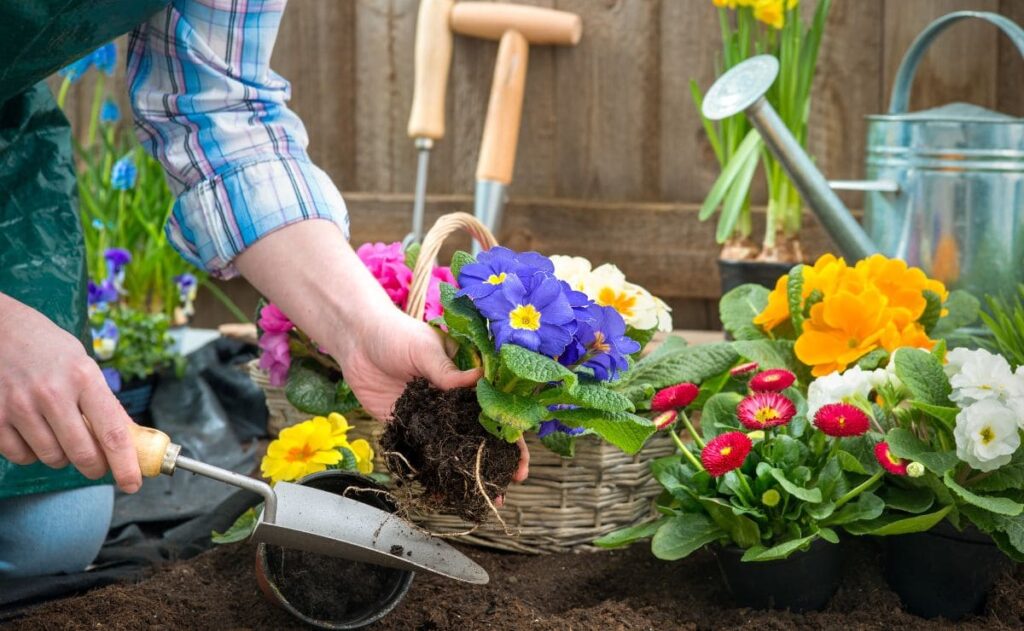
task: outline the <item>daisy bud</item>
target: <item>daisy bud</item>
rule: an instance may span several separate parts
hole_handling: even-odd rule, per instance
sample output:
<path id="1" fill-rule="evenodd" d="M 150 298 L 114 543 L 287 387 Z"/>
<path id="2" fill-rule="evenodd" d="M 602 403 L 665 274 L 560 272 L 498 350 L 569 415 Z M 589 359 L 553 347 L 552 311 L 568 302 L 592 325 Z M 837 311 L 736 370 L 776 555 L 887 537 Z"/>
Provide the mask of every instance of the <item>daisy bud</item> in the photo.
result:
<path id="1" fill-rule="evenodd" d="M 774 489 L 769 489 L 762 494 L 761 501 L 763 505 L 770 508 L 778 505 L 781 499 L 780 493 Z"/>
<path id="2" fill-rule="evenodd" d="M 685 408 L 696 399 L 699 393 L 699 388 L 695 384 L 683 382 L 660 390 L 653 397 L 651 401 L 651 408 L 653 411 L 660 412 Z"/>
<path id="3" fill-rule="evenodd" d="M 737 380 L 744 381 L 748 381 L 759 368 L 758 362 L 749 362 L 747 363 L 741 364 L 735 367 L 730 370 L 730 376 Z"/>
<path id="4" fill-rule="evenodd" d="M 750 381 L 750 388 L 756 392 L 780 392 L 793 385 L 796 380 L 796 375 L 788 370 L 780 369 L 773 369 L 761 372 L 754 376 Z"/>
<path id="5" fill-rule="evenodd" d="M 925 472 L 925 468 L 923 464 L 914 460 L 907 465 L 907 475 L 912 478 L 917 478 L 923 476 Z"/>
<path id="6" fill-rule="evenodd" d="M 765 436 L 765 432 L 761 430 L 756 430 L 747 433 L 748 439 L 749 437 L 751 441 L 755 442 L 759 441 L 764 440 Z"/>
<path id="7" fill-rule="evenodd" d="M 652 421 L 657 430 L 662 430 L 667 428 L 674 424 L 678 418 L 678 412 L 675 410 L 668 410 L 661 413 L 652 419 Z"/>

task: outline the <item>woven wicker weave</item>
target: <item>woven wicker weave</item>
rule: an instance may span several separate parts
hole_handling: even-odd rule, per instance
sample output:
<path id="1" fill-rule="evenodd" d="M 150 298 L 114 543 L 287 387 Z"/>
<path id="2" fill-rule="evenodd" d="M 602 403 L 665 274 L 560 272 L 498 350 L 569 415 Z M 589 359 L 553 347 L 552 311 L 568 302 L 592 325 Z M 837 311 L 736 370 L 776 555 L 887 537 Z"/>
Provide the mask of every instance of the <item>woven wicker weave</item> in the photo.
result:
<path id="1" fill-rule="evenodd" d="M 591 436 L 578 440 L 574 459 L 565 459 L 551 452 L 532 434 L 527 436 L 531 457 L 529 478 L 523 483 L 509 487 L 500 514 L 515 535 L 509 535 L 493 521 L 460 538 L 462 542 L 509 551 L 525 553 L 554 553 L 589 545 L 592 540 L 617 529 L 638 523 L 651 515 L 651 501 L 661 488 L 653 478 L 649 466 L 651 460 L 674 453 L 674 445 L 668 436 L 659 434 L 651 438 L 641 452 L 631 456 Z M 453 213 L 440 218 L 425 237 L 413 276 L 407 313 L 416 318 L 422 317 L 430 274 L 445 238 L 460 231 L 466 231 L 487 250 L 497 244 L 493 236 L 476 218 L 464 213 Z M 267 394 L 270 433 L 275 435 L 284 427 L 309 418 L 289 404 L 282 388 L 272 386 L 254 361 L 250 366 L 250 373 Z M 412 516 L 425 528 L 434 532 L 466 532 L 472 526 L 453 516 L 433 513 Z M 377 452 L 375 468 L 382 469 L 376 440 L 380 427 L 367 418 L 351 421 L 358 431 L 353 436 L 366 438 L 366 429 L 373 427 L 373 443 Z"/>

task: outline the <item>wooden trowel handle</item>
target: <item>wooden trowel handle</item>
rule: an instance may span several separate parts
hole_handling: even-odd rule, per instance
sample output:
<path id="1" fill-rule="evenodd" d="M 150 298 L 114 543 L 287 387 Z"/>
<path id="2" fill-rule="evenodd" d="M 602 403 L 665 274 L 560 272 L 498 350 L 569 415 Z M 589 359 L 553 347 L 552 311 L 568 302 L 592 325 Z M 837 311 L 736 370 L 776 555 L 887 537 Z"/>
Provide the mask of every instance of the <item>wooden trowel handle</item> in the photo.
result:
<path id="1" fill-rule="evenodd" d="M 172 444 L 168 435 L 154 428 L 140 426 L 133 422 L 128 426 L 131 433 L 142 475 L 146 477 L 158 477 L 161 473 L 164 460 L 169 450 L 177 451 L 180 447 Z M 88 428 L 92 431 L 92 427 L 87 419 L 83 416 L 83 420 Z"/>
<path id="2" fill-rule="evenodd" d="M 452 33 L 449 26 L 449 16 L 454 0 L 421 0 L 417 20 L 414 53 L 414 87 L 412 107 L 407 131 L 410 138 L 427 138 L 437 141 L 445 135 L 445 95 L 452 53 Z"/>
<path id="3" fill-rule="evenodd" d="M 488 106 L 476 175 L 476 179 L 496 181 L 506 185 L 511 183 L 520 126 L 529 49 L 526 38 L 515 30 L 507 32 L 501 37 Z"/>

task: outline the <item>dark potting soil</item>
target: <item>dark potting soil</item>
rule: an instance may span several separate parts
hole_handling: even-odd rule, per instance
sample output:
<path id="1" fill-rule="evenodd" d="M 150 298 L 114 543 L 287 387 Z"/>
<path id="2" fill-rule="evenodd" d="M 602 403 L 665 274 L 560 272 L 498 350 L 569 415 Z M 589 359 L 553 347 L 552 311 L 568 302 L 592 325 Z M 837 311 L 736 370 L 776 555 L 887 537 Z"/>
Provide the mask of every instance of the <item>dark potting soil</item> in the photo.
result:
<path id="1" fill-rule="evenodd" d="M 491 510 L 481 493 L 476 475 L 476 464 L 480 445 L 484 445 L 480 461 L 480 478 L 491 501 L 505 492 L 518 466 L 519 456 L 518 446 L 506 442 L 488 433 L 479 422 L 480 407 L 473 389 L 458 389 L 443 391 L 432 386 L 426 380 L 416 379 L 408 385 L 396 403 L 392 417 L 379 439 L 387 467 L 400 482 L 418 482 L 423 488 L 422 501 L 427 508 L 457 515 L 471 522 L 480 523 L 486 520 Z"/>
<path id="2" fill-rule="evenodd" d="M 491 584 L 476 587 L 422 574 L 416 578 L 406 599 L 390 614 L 369 629 L 380 631 L 512 630 L 625 630 L 840 629 L 845 630 L 1024 629 L 1024 570 L 1002 577 L 996 584 L 983 615 L 956 623 L 920 619 L 902 611 L 897 596 L 885 586 L 876 547 L 856 540 L 847 548 L 843 583 L 824 611 L 805 615 L 738 608 L 724 590 L 713 555 L 704 551 L 676 564 L 653 559 L 648 546 L 640 544 L 624 550 L 533 556 L 516 555 L 461 548 L 491 574 Z M 261 597 L 253 573 L 254 548 L 240 543 L 216 549 L 187 562 L 167 566 L 137 585 L 106 587 L 78 597 L 44 605 L 4 627 L 13 631 L 52 631 L 64 629 L 143 630 L 244 629 L 282 631 L 307 628 Z"/>
<path id="3" fill-rule="evenodd" d="M 338 621 L 355 619 L 373 612 L 378 604 L 388 597 L 402 580 L 403 572 L 385 567 L 268 545 L 266 554 L 268 570 L 281 593 L 294 608 L 312 619 Z"/>

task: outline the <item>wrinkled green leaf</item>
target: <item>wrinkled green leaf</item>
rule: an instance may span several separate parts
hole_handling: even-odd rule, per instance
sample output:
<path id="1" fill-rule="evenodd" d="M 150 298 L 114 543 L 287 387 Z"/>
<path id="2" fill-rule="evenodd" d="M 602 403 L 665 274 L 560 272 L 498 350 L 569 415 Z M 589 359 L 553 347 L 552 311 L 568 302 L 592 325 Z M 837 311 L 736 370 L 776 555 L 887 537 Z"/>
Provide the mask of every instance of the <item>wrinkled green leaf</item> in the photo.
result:
<path id="1" fill-rule="evenodd" d="M 865 355 L 857 362 L 857 366 L 866 371 L 873 370 L 880 367 L 889 357 L 889 352 L 880 348 L 872 351 Z"/>
<path id="2" fill-rule="evenodd" d="M 421 243 L 412 243 L 405 251 L 405 265 L 411 270 L 415 270 L 421 249 Z"/>
<path id="3" fill-rule="evenodd" d="M 577 436 L 572 436 L 561 431 L 554 431 L 539 439 L 550 451 L 568 459 L 574 457 L 575 447 Z"/>
<path id="4" fill-rule="evenodd" d="M 483 414 L 495 422 L 499 430 L 498 436 L 510 442 L 517 440 L 523 432 L 537 427 L 548 415 L 548 410 L 530 397 L 525 397 L 503 392 L 495 388 L 485 379 L 480 379 L 477 385 L 477 398 Z"/>
<path id="5" fill-rule="evenodd" d="M 767 306 L 769 290 L 763 286 L 752 284 L 746 284 L 735 288 L 724 295 L 721 300 L 719 306 L 720 318 L 723 324 L 723 328 L 730 333 L 737 340 L 749 340 L 762 339 L 766 337 L 762 331 L 751 322 Z"/>
<path id="6" fill-rule="evenodd" d="M 504 344 L 499 353 L 503 367 L 518 379 L 537 384 L 559 382 L 563 383 L 570 392 L 576 387 L 577 377 L 575 373 L 553 359 L 514 344 Z"/>
<path id="7" fill-rule="evenodd" d="M 252 533 L 255 528 L 258 518 L 259 513 L 264 505 L 260 502 L 257 506 L 250 508 L 239 516 L 229 529 L 222 533 L 215 531 L 211 533 L 211 541 L 215 544 L 227 544 L 239 542 L 247 539 Z"/>
<path id="8" fill-rule="evenodd" d="M 977 321 L 981 312 L 979 300 L 965 290 L 955 290 L 950 292 L 949 296 L 944 306 L 948 312 L 946 316 L 941 318 L 931 333 L 936 337 L 946 337 L 952 334 L 958 329 L 972 325 Z"/>
<path id="9" fill-rule="evenodd" d="M 953 406 L 944 406 L 934 405 L 922 401 L 912 400 L 910 403 L 912 407 L 944 423 L 948 428 L 952 429 L 956 423 L 956 418 L 960 410 Z"/>
<path id="10" fill-rule="evenodd" d="M 1020 515 L 1024 510 L 1024 505 L 1005 497 L 996 497 L 980 495 L 967 490 L 956 482 L 949 473 L 945 473 L 943 481 L 953 494 L 968 503 L 994 513 L 1012 517 Z"/>
<path id="11" fill-rule="evenodd" d="M 791 340 L 765 340 L 755 340 L 737 341 L 732 344 L 740 356 L 748 360 L 757 362 L 762 370 L 779 368 L 794 370 L 798 364 L 794 349 L 795 343 Z"/>
<path id="12" fill-rule="evenodd" d="M 325 416 L 333 412 L 346 413 L 359 406 L 358 402 L 347 388 L 334 383 L 316 367 L 316 363 L 308 358 L 292 362 L 284 392 L 290 404 L 302 412 L 317 416 Z M 344 398 L 338 399 L 339 392 Z"/>
<path id="13" fill-rule="evenodd" d="M 440 283 L 440 290 L 441 300 L 444 311 L 443 319 L 448 328 L 448 333 L 459 341 L 468 343 L 474 346 L 479 353 L 483 364 L 485 376 L 489 381 L 493 381 L 496 375 L 499 364 L 498 355 L 493 343 L 485 320 L 477 311 L 468 297 L 456 297 L 457 289 L 448 283 Z"/>
<path id="14" fill-rule="evenodd" d="M 648 399 L 651 391 L 684 382 L 702 383 L 706 379 L 728 371 L 739 357 L 728 342 L 694 346 L 689 346 L 655 360 L 650 357 L 642 359 L 632 370 L 625 373 L 619 381 L 611 384 L 611 388 L 636 402 Z"/>
<path id="15" fill-rule="evenodd" d="M 802 333 L 804 317 L 802 311 L 803 293 L 803 272 L 804 266 L 801 264 L 794 267 L 789 273 L 787 283 L 787 297 L 791 318 L 791 322 L 796 335 L 798 336 Z"/>
<path id="16" fill-rule="evenodd" d="M 895 356 L 896 374 L 912 394 L 914 399 L 937 406 L 952 406 L 949 398 L 951 391 L 949 380 L 944 371 L 941 362 L 935 357 L 926 351 L 913 348 L 901 348 L 896 351 Z"/>
<path id="17" fill-rule="evenodd" d="M 631 400 L 619 393 L 610 390 L 603 385 L 593 384 L 579 384 L 571 391 L 564 387 L 550 388 L 543 391 L 538 395 L 538 402 L 544 405 L 563 404 L 568 404 L 610 412 L 634 411 L 634 405 Z"/>
<path id="18" fill-rule="evenodd" d="M 450 269 L 454 278 L 458 279 L 459 276 L 462 270 L 465 266 L 476 262 L 476 259 L 470 254 L 464 251 L 459 250 L 453 254 Z"/>
<path id="19" fill-rule="evenodd" d="M 976 492 L 995 492 L 1013 489 L 1015 490 L 1024 489 L 1024 450 L 1018 449 L 1009 463 L 989 473 L 984 477 L 970 484 L 969 488 Z"/>
<path id="20" fill-rule="evenodd" d="M 640 450 L 647 439 L 656 431 L 653 423 L 649 420 L 627 412 L 611 412 L 582 408 L 571 410 L 559 411 L 556 418 L 569 427 L 583 427 L 591 430 L 603 439 L 629 454 L 635 454 Z"/>
<path id="21" fill-rule="evenodd" d="M 918 321 L 924 328 L 926 333 L 931 334 L 939 320 L 943 305 L 941 297 L 936 293 L 930 290 L 925 290 L 922 292 L 926 302 L 926 306 Z"/>

